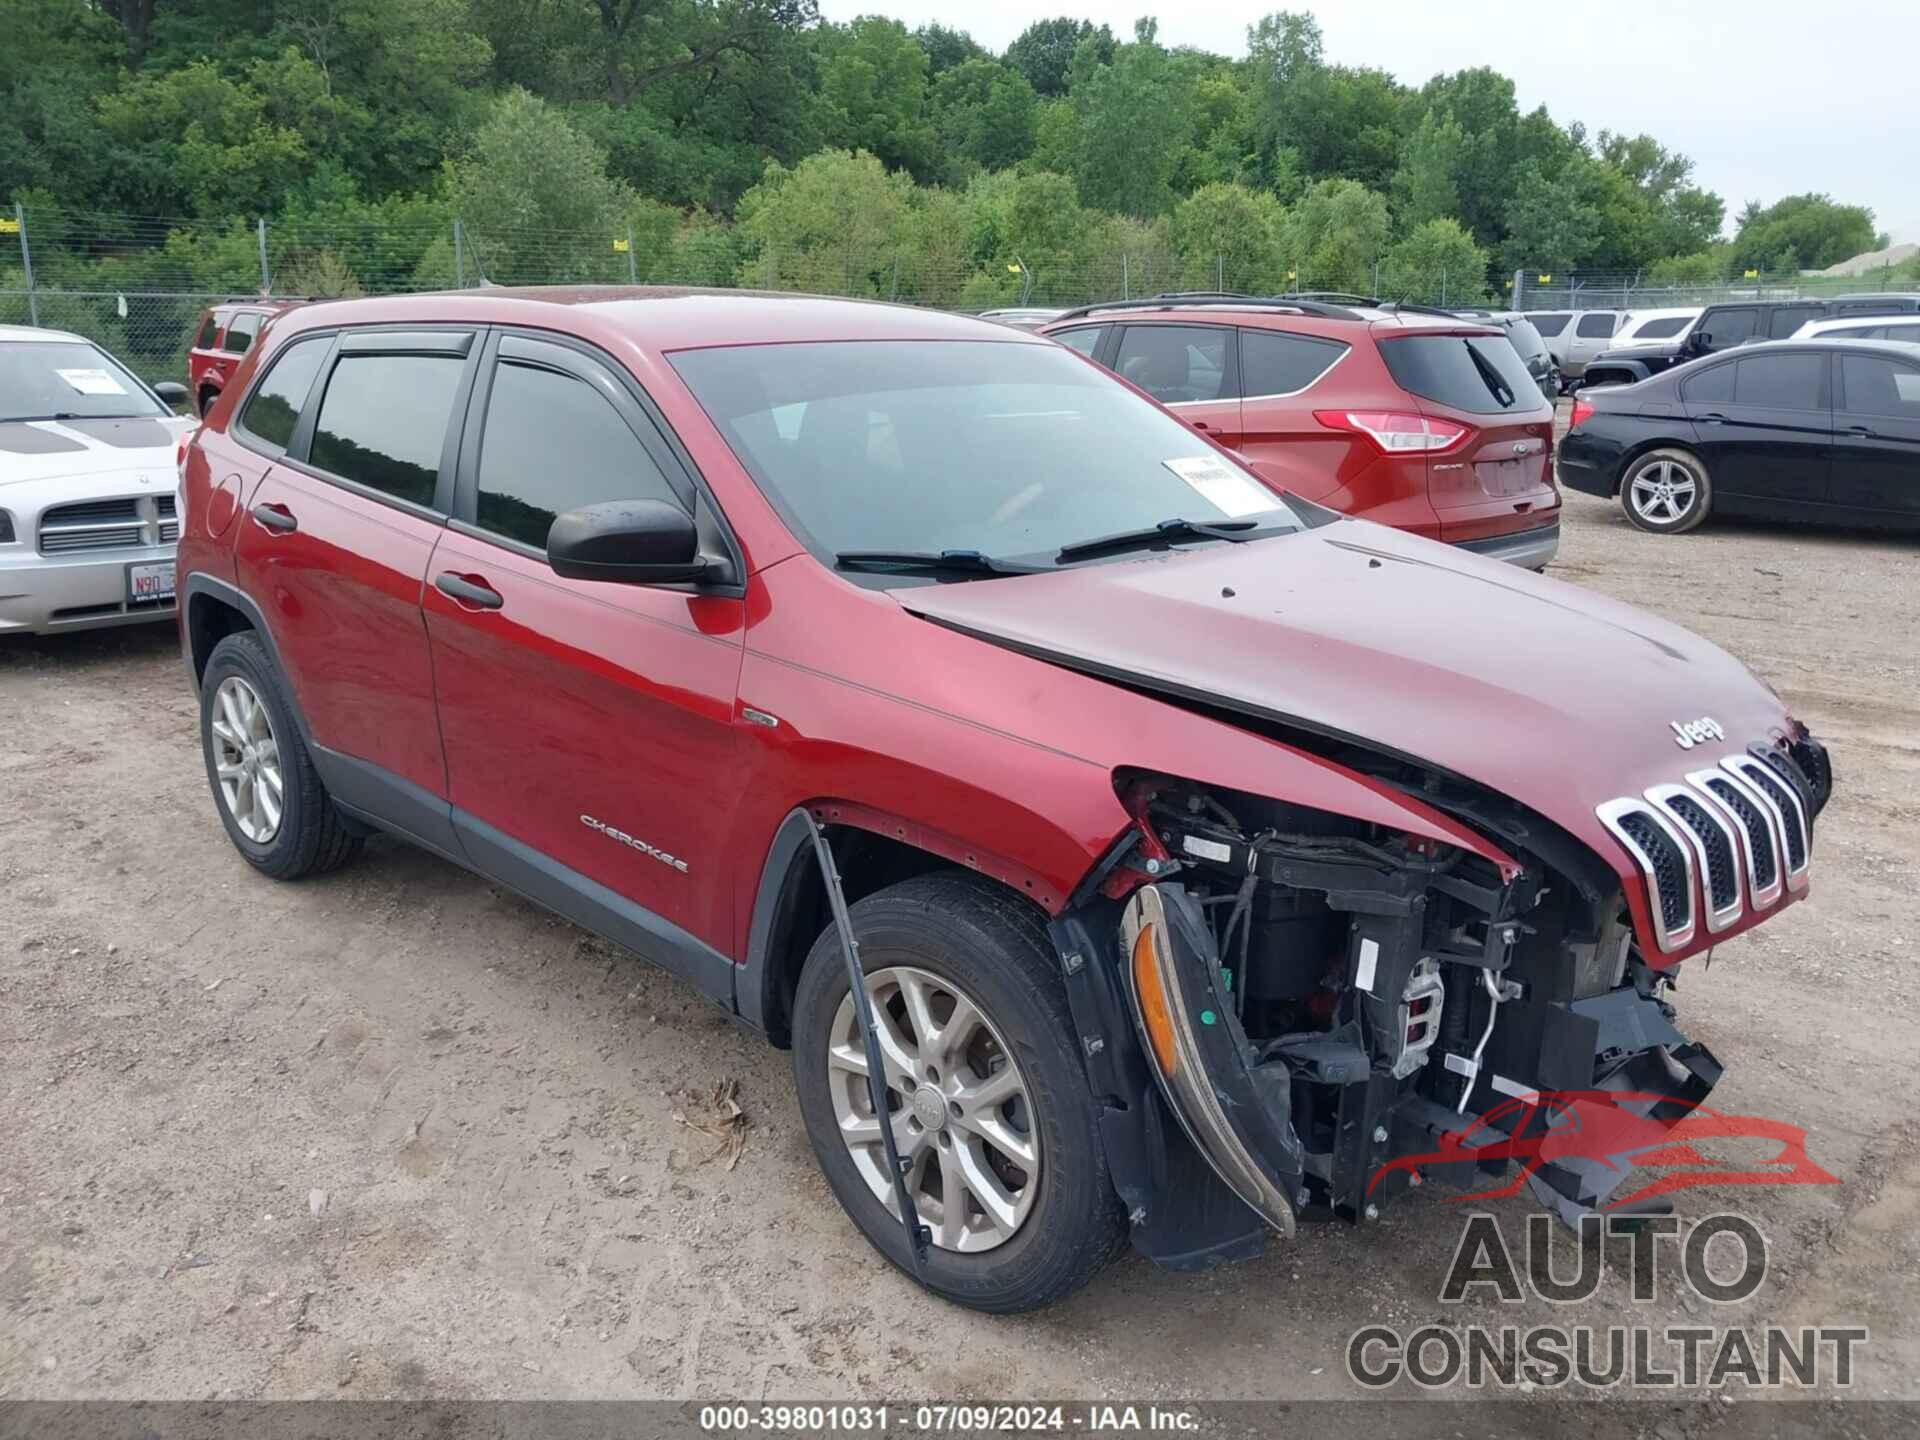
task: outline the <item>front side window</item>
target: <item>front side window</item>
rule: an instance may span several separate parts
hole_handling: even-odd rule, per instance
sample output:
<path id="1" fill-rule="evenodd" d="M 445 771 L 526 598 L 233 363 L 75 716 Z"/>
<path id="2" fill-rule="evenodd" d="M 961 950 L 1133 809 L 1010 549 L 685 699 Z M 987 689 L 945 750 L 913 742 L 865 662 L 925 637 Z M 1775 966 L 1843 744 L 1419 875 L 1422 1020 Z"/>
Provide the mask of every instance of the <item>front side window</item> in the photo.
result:
<path id="1" fill-rule="evenodd" d="M 1756 355 L 1738 361 L 1734 401 L 1738 405 L 1777 409 L 1817 409 L 1825 406 L 1826 359 L 1823 354 L 1788 354 L 1784 355 Z"/>
<path id="2" fill-rule="evenodd" d="M 1249 398 L 1295 394 L 1308 388 L 1349 350 L 1347 344 L 1336 341 L 1272 331 L 1247 329 L 1241 332 L 1241 393 Z"/>
<path id="3" fill-rule="evenodd" d="M 313 383 L 332 342 L 331 336 L 317 336 L 294 342 L 271 361 L 270 369 L 248 400 L 240 422 L 244 431 L 282 451 L 290 443 Z"/>
<path id="4" fill-rule="evenodd" d="M 1542 406 L 1540 390 L 1506 336 L 1411 335 L 1381 338 L 1378 349 L 1396 383 L 1411 394 L 1467 412 L 1491 414 Z"/>
<path id="5" fill-rule="evenodd" d="M 0 421 L 146 417 L 171 415 L 124 366 L 93 344 L 82 341 L 0 341 Z"/>
<path id="6" fill-rule="evenodd" d="M 848 342 L 722 347 L 676 352 L 670 361 L 755 480 L 800 537 L 823 559 L 857 551 L 967 552 L 1045 565 L 1065 545 L 1174 520 L 1252 520 L 1256 531 L 1297 529 L 1299 522 L 1280 497 L 1175 419 L 1055 346 L 971 341 Z"/>
<path id="7" fill-rule="evenodd" d="M 1580 316 L 1576 333 L 1581 338 L 1610 338 L 1614 332 L 1615 318 L 1613 314 L 1606 312 L 1591 312 Z"/>
<path id="8" fill-rule="evenodd" d="M 228 353 L 243 354 L 250 348 L 260 325 L 261 316 L 253 312 L 243 312 L 230 319 L 221 349 Z"/>
<path id="9" fill-rule="evenodd" d="M 1703 317 L 1702 328 L 1714 348 L 1720 349 L 1745 343 L 1755 334 L 1758 318 L 1757 309 L 1743 308 L 1714 312 Z"/>
<path id="10" fill-rule="evenodd" d="M 1846 412 L 1855 415 L 1894 417 L 1920 422 L 1920 369 L 1881 357 L 1848 355 L 1840 358 Z"/>
<path id="11" fill-rule="evenodd" d="M 1091 326 L 1057 333 L 1049 337 L 1082 354 L 1091 357 L 1097 349 L 1106 332 L 1107 326 Z"/>
<path id="12" fill-rule="evenodd" d="M 1227 349 L 1236 331 L 1226 326 L 1137 325 L 1126 328 L 1113 366 L 1119 374 L 1166 404 L 1200 402 L 1226 398 Z"/>
<path id="13" fill-rule="evenodd" d="M 1563 333 L 1572 318 L 1571 312 L 1528 312 L 1527 317 L 1544 337 L 1557 337 Z"/>
<path id="14" fill-rule="evenodd" d="M 459 356 L 350 353 L 341 356 L 326 384 L 309 452 L 310 465 L 399 500 L 422 506 L 432 506 L 455 393 L 466 362 Z"/>
<path id="15" fill-rule="evenodd" d="M 484 424 L 479 466 L 475 518 L 480 528 L 544 551 L 554 517 L 575 508 L 613 500 L 658 499 L 680 503 L 666 477 L 612 404 L 586 381 L 564 370 L 503 358 L 496 369 Z"/>

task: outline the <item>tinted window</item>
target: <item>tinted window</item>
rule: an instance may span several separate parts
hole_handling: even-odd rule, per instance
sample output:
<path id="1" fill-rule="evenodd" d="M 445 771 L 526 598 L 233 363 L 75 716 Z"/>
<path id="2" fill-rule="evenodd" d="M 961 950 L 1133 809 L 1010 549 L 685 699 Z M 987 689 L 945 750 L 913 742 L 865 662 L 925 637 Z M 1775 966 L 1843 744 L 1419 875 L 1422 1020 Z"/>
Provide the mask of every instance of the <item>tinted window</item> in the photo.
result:
<path id="1" fill-rule="evenodd" d="M 1888 327 L 1873 325 L 1855 325 L 1823 330 L 1817 338 L 1851 338 L 1856 339 L 1885 337 Z"/>
<path id="2" fill-rule="evenodd" d="M 1615 318 L 1611 313 L 1595 312 L 1581 315 L 1576 332 L 1578 336 L 1590 338 L 1608 338 L 1614 333 Z"/>
<path id="3" fill-rule="evenodd" d="M 289 444 L 319 368 L 331 344 L 331 337 L 315 337 L 294 342 L 271 361 L 269 371 L 251 395 L 241 418 L 242 427 L 252 435 L 282 450 Z"/>
<path id="4" fill-rule="evenodd" d="M 1054 334 L 1051 338 L 1083 355 L 1092 356 L 1106 332 L 1106 326 L 1091 326 Z"/>
<path id="5" fill-rule="evenodd" d="M 1784 338 L 1790 336 L 1808 321 L 1825 315 L 1825 307 L 1820 305 L 1803 306 L 1784 306 L 1776 308 L 1771 316 L 1768 334 L 1773 338 Z"/>
<path id="6" fill-rule="evenodd" d="M 1877 357 L 1848 355 L 1840 358 L 1846 411 L 1851 414 L 1888 416 L 1920 421 L 1920 369 Z"/>
<path id="7" fill-rule="evenodd" d="M 1682 316 L 1659 317 L 1647 322 L 1635 330 L 1632 337 L 1637 340 L 1644 340 L 1671 338 L 1677 335 L 1689 325 L 1692 317 Z"/>
<path id="8" fill-rule="evenodd" d="M 1868 298 L 1849 302 L 1837 302 L 1832 309 L 1835 315 L 1865 314 L 1889 314 L 1905 312 L 1913 308 L 1912 304 Z"/>
<path id="9" fill-rule="evenodd" d="M 1894 340 L 1911 342 L 1920 341 L 1920 323 L 1913 324 L 1898 324 L 1885 327 L 1885 338 Z"/>
<path id="10" fill-rule="evenodd" d="M 825 558 L 846 550 L 977 550 L 987 555 L 1033 557 L 1043 564 L 1064 544 L 1180 518 L 1260 517 L 1262 527 L 1296 528 L 1283 500 L 1192 432 L 1097 369 L 1051 346 L 939 341 L 876 341 L 715 347 L 674 353 L 669 359 L 766 495 Z"/>
<path id="11" fill-rule="evenodd" d="M 508 360 L 498 366 L 487 410 L 480 457 L 476 519 L 480 527 L 542 550 L 556 514 L 604 501 L 642 499 L 678 500 L 663 474 L 609 400 L 577 376 Z"/>
<path id="12" fill-rule="evenodd" d="M 1789 354 L 1754 356 L 1741 360 L 1736 367 L 1735 404 L 1780 409 L 1817 409 L 1825 405 L 1824 390 L 1826 363 L 1824 355 Z"/>
<path id="13" fill-rule="evenodd" d="M 1710 337 L 1710 341 L 1714 348 L 1722 348 L 1743 343 L 1755 333 L 1758 315 L 1757 310 L 1749 308 L 1709 312 L 1702 317 L 1701 327 Z"/>
<path id="14" fill-rule="evenodd" d="M 1544 337 L 1557 337 L 1564 331 L 1572 316 L 1570 312 L 1528 312 L 1527 317 Z"/>
<path id="15" fill-rule="evenodd" d="M 1326 372 L 1349 348 L 1340 342 L 1261 330 L 1241 331 L 1241 394 L 1249 397 L 1283 395 L 1304 390 Z"/>
<path id="16" fill-rule="evenodd" d="M 338 361 L 326 385 L 308 457 L 312 465 L 385 494 L 423 506 L 432 505 L 454 395 L 466 361 L 456 356 L 347 354 Z"/>
<path id="17" fill-rule="evenodd" d="M 228 353 L 244 353 L 251 345 L 259 327 L 261 318 L 258 314 L 249 312 L 236 315 L 230 320 L 221 348 Z"/>
<path id="18" fill-rule="evenodd" d="M 1529 361 L 1547 354 L 1545 343 L 1536 327 L 1524 319 L 1514 318 L 1503 322 L 1510 341 L 1523 360 Z"/>
<path id="19" fill-rule="evenodd" d="M 1204 401 L 1223 397 L 1228 345 L 1236 331 L 1226 326 L 1187 327 L 1154 325 L 1127 327 L 1113 368 L 1124 377 L 1165 403 Z"/>
<path id="20" fill-rule="evenodd" d="M 1514 409 L 1534 409 L 1542 404 L 1540 389 L 1505 336 L 1407 336 L 1381 339 L 1378 349 L 1395 381 L 1408 392 L 1471 413 L 1499 413 Z"/>
<path id="21" fill-rule="evenodd" d="M 1696 405 L 1731 404 L 1733 399 L 1735 365 L 1721 364 L 1703 370 L 1689 377 L 1684 383 L 1682 389 L 1683 398 L 1687 403 Z"/>
<path id="22" fill-rule="evenodd" d="M 218 331 L 218 319 L 210 312 L 203 322 L 193 343 L 194 348 L 206 349 L 212 347 Z"/>

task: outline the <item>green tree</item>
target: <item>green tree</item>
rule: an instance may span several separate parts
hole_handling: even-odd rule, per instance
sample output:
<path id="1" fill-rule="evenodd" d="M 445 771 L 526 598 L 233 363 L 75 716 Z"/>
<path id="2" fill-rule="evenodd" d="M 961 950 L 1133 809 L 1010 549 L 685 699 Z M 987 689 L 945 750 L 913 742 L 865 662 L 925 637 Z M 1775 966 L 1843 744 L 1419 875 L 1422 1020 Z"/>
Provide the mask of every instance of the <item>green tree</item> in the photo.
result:
<path id="1" fill-rule="evenodd" d="M 1111 29 L 1105 25 L 1095 28 L 1090 21 L 1061 17 L 1032 23 L 1010 45 L 1004 57 L 1007 64 L 1021 72 L 1036 93 L 1044 97 L 1058 97 L 1067 94 L 1069 73 L 1077 48 L 1084 42 L 1092 42 L 1098 64 L 1111 62 L 1115 45 Z"/>
<path id="2" fill-rule="evenodd" d="M 1549 178 L 1537 164 L 1530 164 L 1521 173 L 1511 206 L 1502 256 L 1505 270 L 1532 268 L 1550 272 L 1572 270 L 1592 257 L 1601 221 L 1600 213 L 1580 184 L 1577 166 L 1568 166 L 1557 177 Z"/>
<path id="3" fill-rule="evenodd" d="M 1812 193 L 1785 197 L 1768 208 L 1751 201 L 1739 217 L 1737 232 L 1732 243 L 1731 260 L 1735 268 L 1763 268 L 1771 270 L 1821 269 L 1877 248 L 1880 238 L 1875 231 L 1872 211 L 1866 207 L 1836 204 L 1828 195 Z"/>
<path id="4" fill-rule="evenodd" d="M 928 57 L 901 23 L 880 16 L 865 16 L 822 38 L 821 100 L 829 116 L 827 131 L 843 149 L 869 151 L 891 169 L 906 169 L 923 178 L 931 173 L 937 162 L 937 141 L 928 114 Z"/>
<path id="5" fill-rule="evenodd" d="M 1115 48 L 1111 64 L 1097 64 L 1095 41 L 1084 41 L 1077 55 L 1072 99 L 1080 118 L 1080 153 L 1074 172 L 1083 204 L 1141 218 L 1167 213 L 1173 201 L 1172 179 L 1189 130 L 1185 92 L 1176 84 L 1167 52 L 1157 43 L 1155 23 L 1145 19 L 1137 25 L 1135 42 Z"/>
<path id="6" fill-rule="evenodd" d="M 947 71 L 972 60 L 992 57 L 968 33 L 933 22 L 916 28 L 912 36 L 928 57 L 930 75 L 937 78 Z"/>
<path id="7" fill-rule="evenodd" d="M 1172 247 L 1183 265 L 1181 283 L 1185 288 L 1210 289 L 1223 281 L 1226 288 L 1273 294 L 1287 287 L 1280 249 L 1287 218 L 1285 209 L 1272 195 L 1229 182 L 1203 186 L 1174 207 L 1169 226 Z"/>
<path id="8" fill-rule="evenodd" d="M 1392 183 L 1393 218 L 1404 231 L 1412 231 L 1435 219 L 1457 217 L 1460 208 L 1457 178 L 1467 146 L 1465 130 L 1450 114 L 1440 119 L 1429 109 L 1405 143 Z"/>
<path id="9" fill-rule="evenodd" d="M 973 58 L 945 71 L 934 81 L 932 103 L 933 122 L 950 163 L 957 170 L 1010 168 L 1028 156 L 1034 145 L 1037 98 L 1022 74 L 990 58 Z"/>
<path id="10" fill-rule="evenodd" d="M 1297 273 L 1296 288 L 1368 292 L 1372 284 L 1373 267 L 1385 251 L 1390 230 L 1389 208 L 1385 197 L 1353 180 L 1328 179 L 1311 186 L 1289 213 L 1280 242 L 1285 266 Z"/>
<path id="11" fill-rule="evenodd" d="M 1488 257 L 1459 222 L 1451 218 L 1433 218 L 1416 227 L 1389 249 L 1381 265 L 1380 292 L 1389 299 L 1458 306 L 1476 304 L 1485 299 Z"/>
<path id="12" fill-rule="evenodd" d="M 908 244 L 913 186 L 906 175 L 888 172 L 877 157 L 865 152 L 821 151 L 790 169 L 770 163 L 762 181 L 743 195 L 737 215 L 750 252 L 740 265 L 741 282 L 765 287 L 862 296 L 890 294 L 894 267 Z"/>
<path id="13" fill-rule="evenodd" d="M 100 124 L 120 151 L 121 172 L 114 199 L 145 214 L 238 216 L 272 212 L 308 172 L 312 157 L 301 134 L 270 119 L 266 98 L 246 84 L 227 78 L 211 61 L 199 61 L 174 71 L 141 73 L 98 101 Z"/>
<path id="14" fill-rule="evenodd" d="M 1281 151 L 1292 151 L 1307 177 L 1351 177 L 1374 187 L 1390 183 L 1398 150 L 1397 131 L 1406 93 L 1384 72 L 1326 65 L 1320 28 L 1311 15 L 1283 11 L 1268 15 L 1248 30 L 1249 66 L 1255 88 L 1256 128 L 1264 164 L 1275 166 Z"/>

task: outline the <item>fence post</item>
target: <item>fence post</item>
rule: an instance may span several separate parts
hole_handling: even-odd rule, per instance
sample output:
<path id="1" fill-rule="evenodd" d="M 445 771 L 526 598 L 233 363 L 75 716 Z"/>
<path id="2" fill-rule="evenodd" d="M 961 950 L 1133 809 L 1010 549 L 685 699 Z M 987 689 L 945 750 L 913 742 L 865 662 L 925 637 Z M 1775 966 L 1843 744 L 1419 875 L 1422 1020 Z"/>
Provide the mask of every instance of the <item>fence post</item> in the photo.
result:
<path id="1" fill-rule="evenodd" d="M 1372 284 L 1371 295 L 1377 299 L 1380 295 L 1380 260 L 1377 256 L 1372 268 Z"/>
<path id="2" fill-rule="evenodd" d="M 892 260 L 890 290 L 890 302 L 897 302 L 898 294 L 898 256 L 897 251 Z"/>
<path id="3" fill-rule="evenodd" d="M 1122 258 L 1123 300 L 1130 300 L 1130 273 L 1129 256 L 1123 251 Z"/>
<path id="4" fill-rule="evenodd" d="M 32 266 L 27 224 L 22 203 L 16 202 L 14 211 L 29 302 L 30 323 L 35 327 L 39 326 L 36 291 Z"/>
<path id="5" fill-rule="evenodd" d="M 1447 269 L 1443 264 L 1441 275 L 1440 298 L 1440 304 L 1443 309 L 1447 301 Z"/>
<path id="6" fill-rule="evenodd" d="M 1216 291 L 1224 291 L 1224 256 L 1222 252 L 1216 252 Z"/>
<path id="7" fill-rule="evenodd" d="M 462 222 L 457 216 L 453 222 L 453 234 L 454 260 L 456 272 L 456 288 L 465 288 L 464 240 Z"/>
<path id="8" fill-rule="evenodd" d="M 1514 273 L 1512 309 L 1516 311 L 1525 310 L 1525 290 L 1524 269 L 1517 269 Z"/>
<path id="9" fill-rule="evenodd" d="M 632 226 L 627 226 L 627 254 L 630 283 L 637 284 L 637 264 L 635 248 L 635 238 Z"/>

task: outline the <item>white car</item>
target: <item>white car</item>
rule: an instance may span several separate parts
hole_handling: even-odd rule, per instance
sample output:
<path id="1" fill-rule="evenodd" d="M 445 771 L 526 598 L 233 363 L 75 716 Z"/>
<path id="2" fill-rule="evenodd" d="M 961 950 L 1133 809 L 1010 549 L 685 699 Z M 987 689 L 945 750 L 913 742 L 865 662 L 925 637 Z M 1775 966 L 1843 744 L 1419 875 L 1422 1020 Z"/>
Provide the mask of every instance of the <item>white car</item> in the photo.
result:
<path id="1" fill-rule="evenodd" d="M 1920 314 L 1894 314 L 1881 316 L 1861 315 L 1813 320 L 1805 323 L 1790 337 L 1797 340 L 1813 338 L 1840 339 L 1888 339 L 1913 342 L 1920 341 Z"/>
<path id="2" fill-rule="evenodd" d="M 49 633 L 169 619 L 175 614 L 175 554 L 179 530 L 177 448 L 193 421 L 175 416 L 160 394 L 181 386 L 151 388 L 92 342 L 69 332 L 0 325 L 0 635 Z"/>
<path id="3" fill-rule="evenodd" d="M 1652 346 L 1677 344 L 1687 337 L 1703 312 L 1704 306 L 1629 311 L 1620 324 L 1608 349 L 1615 350 Z"/>

